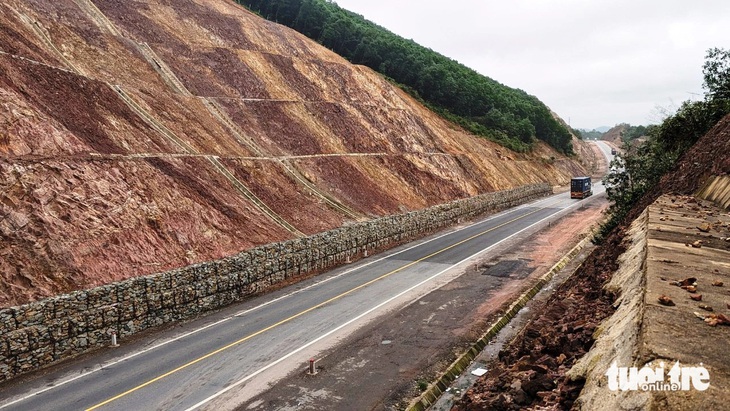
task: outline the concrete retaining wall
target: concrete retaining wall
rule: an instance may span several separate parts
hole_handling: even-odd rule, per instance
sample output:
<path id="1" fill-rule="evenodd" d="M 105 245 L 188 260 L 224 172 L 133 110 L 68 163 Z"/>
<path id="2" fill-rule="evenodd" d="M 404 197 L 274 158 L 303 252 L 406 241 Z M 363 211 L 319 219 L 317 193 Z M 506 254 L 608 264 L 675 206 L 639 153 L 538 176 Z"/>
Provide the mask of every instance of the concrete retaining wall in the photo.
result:
<path id="1" fill-rule="evenodd" d="M 709 179 L 699 193 L 699 197 L 714 202 L 728 211 L 730 208 L 730 176 L 714 176 Z"/>
<path id="2" fill-rule="evenodd" d="M 0 382 L 64 359 L 110 343 L 112 331 L 121 338 L 165 323 L 192 318 L 201 313 L 223 307 L 257 293 L 283 281 L 323 271 L 361 257 L 366 253 L 377 252 L 417 238 L 465 219 L 508 208 L 551 193 L 551 188 L 545 184 L 522 187 L 514 190 L 491 193 L 413 212 L 381 218 L 336 229 L 311 236 L 258 247 L 224 259 L 190 266 L 166 272 L 131 279 L 88 290 L 74 292 L 21 306 L 0 310 Z"/>

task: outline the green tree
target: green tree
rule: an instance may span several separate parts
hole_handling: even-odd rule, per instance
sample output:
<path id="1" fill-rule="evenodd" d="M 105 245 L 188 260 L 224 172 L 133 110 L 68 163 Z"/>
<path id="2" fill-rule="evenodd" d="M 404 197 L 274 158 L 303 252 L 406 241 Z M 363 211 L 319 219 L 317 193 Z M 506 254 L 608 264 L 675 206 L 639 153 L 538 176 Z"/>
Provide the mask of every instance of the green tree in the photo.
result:
<path id="1" fill-rule="evenodd" d="M 730 50 L 726 50 L 719 48 L 712 48 L 707 51 L 706 60 L 703 67 L 704 83 L 707 93 L 711 99 L 730 99 Z"/>
<path id="2" fill-rule="evenodd" d="M 730 69 L 730 53 L 717 49 L 710 49 L 703 70 L 705 76 L 706 98 L 702 101 L 685 101 L 674 115 L 668 117 L 658 126 L 647 127 L 645 131 L 648 136 L 648 140 L 634 151 L 629 151 L 624 155 L 619 155 L 612 164 L 611 172 L 604 178 L 608 197 L 611 202 L 609 210 L 610 218 L 602 227 L 596 239 L 598 241 L 617 225 L 640 198 L 657 184 L 662 176 L 674 166 L 678 158 L 690 148 L 730 111 L 730 100 L 725 95 L 727 88 Z"/>
<path id="3" fill-rule="evenodd" d="M 286 25 L 317 41 L 356 64 L 363 64 L 381 73 L 445 118 L 480 136 L 486 137 L 517 151 L 528 151 L 538 139 L 544 141 L 565 154 L 573 153 L 570 131 L 554 119 L 549 109 L 535 97 L 520 90 L 507 87 L 453 60 L 401 37 L 355 14 L 340 8 L 336 3 L 325 0 L 236 0 L 241 4 L 269 19 Z"/>

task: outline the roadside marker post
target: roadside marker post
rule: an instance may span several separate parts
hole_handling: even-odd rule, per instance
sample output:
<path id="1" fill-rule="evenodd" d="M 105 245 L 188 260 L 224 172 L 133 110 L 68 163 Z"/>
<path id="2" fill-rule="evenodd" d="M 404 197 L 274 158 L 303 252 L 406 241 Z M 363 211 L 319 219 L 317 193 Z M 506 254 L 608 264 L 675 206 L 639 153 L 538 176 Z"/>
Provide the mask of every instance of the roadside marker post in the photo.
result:
<path id="1" fill-rule="evenodd" d="M 309 367 L 308 374 L 311 375 L 315 375 L 317 374 L 316 367 L 316 363 L 315 359 L 311 358 L 309 361 Z"/>

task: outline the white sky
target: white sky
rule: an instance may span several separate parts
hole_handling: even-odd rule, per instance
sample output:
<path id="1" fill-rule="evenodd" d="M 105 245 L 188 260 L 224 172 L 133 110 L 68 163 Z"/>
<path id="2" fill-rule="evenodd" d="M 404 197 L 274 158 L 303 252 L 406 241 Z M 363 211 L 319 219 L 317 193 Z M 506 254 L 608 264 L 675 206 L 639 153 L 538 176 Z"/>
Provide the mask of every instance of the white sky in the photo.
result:
<path id="1" fill-rule="evenodd" d="M 589 129 L 626 122 L 636 126 L 660 122 L 666 109 L 672 112 L 685 100 L 702 98 L 702 67 L 707 49 L 713 47 L 730 49 L 730 0 L 451 0 L 447 1 L 401 0 L 335 0 L 341 7 L 359 14 L 393 32 L 456 60 L 499 82 L 535 95 L 574 127 Z"/>

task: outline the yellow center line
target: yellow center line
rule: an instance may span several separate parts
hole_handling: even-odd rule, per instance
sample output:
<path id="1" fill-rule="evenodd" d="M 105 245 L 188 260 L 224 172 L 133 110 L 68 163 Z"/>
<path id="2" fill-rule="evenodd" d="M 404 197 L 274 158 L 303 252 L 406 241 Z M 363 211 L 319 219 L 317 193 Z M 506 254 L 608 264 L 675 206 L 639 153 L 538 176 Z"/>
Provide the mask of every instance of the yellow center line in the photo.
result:
<path id="1" fill-rule="evenodd" d="M 224 351 L 304 315 L 314 310 L 322 307 L 341 298 L 421 262 L 481 236 L 550 207 L 560 200 L 520 216 L 460 241 L 433 253 L 398 268 L 340 294 L 267 327 L 198 358 L 139 385 L 115 396 L 93 406 L 84 411 L 92 411 L 128 395 L 206 359 Z"/>

